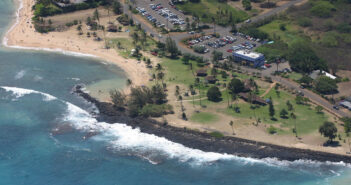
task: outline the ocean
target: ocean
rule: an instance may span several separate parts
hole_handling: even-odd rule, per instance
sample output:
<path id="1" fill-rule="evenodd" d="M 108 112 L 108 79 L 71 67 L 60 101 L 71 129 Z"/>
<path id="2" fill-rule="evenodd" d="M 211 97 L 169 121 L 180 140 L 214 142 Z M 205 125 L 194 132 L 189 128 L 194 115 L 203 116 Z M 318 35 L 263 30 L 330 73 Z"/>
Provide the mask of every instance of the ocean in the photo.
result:
<path id="1" fill-rule="evenodd" d="M 149 185 L 265 185 L 296 185 L 329 184 L 342 185 L 351 184 L 351 167 L 342 163 L 325 163 L 301 160 L 293 162 L 281 161 L 274 159 L 266 159 L 260 160 L 223 154 L 203 152 L 199 150 L 188 148 L 181 145 L 153 135 L 143 133 L 122 123 L 110 124 L 99 122 L 94 118 L 96 108 L 71 92 L 74 84 L 85 84 L 91 93 L 106 93 L 111 89 L 125 87 L 126 75 L 121 69 L 93 58 L 43 51 L 12 49 L 1 46 L 0 51 L 0 185 Z M 0 36 L 4 35 L 14 21 L 16 8 L 13 0 L 0 0 Z"/>

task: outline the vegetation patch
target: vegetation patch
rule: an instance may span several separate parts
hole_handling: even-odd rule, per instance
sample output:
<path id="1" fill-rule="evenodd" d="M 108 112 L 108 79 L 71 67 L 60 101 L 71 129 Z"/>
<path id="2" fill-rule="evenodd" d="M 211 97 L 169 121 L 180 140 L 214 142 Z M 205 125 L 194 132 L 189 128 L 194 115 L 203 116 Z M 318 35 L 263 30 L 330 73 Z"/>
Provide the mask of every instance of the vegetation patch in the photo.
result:
<path id="1" fill-rule="evenodd" d="M 223 25 L 229 25 L 235 23 L 241 22 L 245 20 L 249 17 L 247 13 L 244 11 L 238 10 L 230 6 L 225 2 L 223 2 L 216 0 L 203 0 L 199 1 L 189 1 L 185 3 L 181 4 L 177 4 L 177 7 L 185 12 L 194 16 L 199 17 L 202 22 L 209 23 L 215 22 L 216 24 Z"/>
<path id="2" fill-rule="evenodd" d="M 221 138 L 225 136 L 221 133 L 219 132 L 211 132 L 210 135 L 216 138 Z"/>
<path id="3" fill-rule="evenodd" d="M 217 115 L 211 113 L 205 112 L 198 112 L 200 113 L 195 113 L 191 116 L 190 120 L 195 122 L 202 123 L 212 123 L 218 120 L 219 119 Z"/>

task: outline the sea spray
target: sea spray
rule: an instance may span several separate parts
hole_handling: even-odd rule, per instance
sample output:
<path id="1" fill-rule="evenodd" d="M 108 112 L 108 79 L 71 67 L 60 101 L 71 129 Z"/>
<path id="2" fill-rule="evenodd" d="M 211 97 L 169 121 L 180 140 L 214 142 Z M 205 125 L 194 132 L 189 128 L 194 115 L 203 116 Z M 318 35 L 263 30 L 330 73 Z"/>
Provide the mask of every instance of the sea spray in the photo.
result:
<path id="1" fill-rule="evenodd" d="M 117 152 L 120 151 L 131 151 L 135 156 L 139 156 L 148 160 L 152 163 L 157 164 L 151 159 L 155 156 L 164 156 L 170 159 L 177 159 L 181 162 L 189 162 L 196 165 L 209 164 L 219 161 L 224 161 L 232 160 L 246 164 L 263 164 L 271 166 L 294 168 L 304 170 L 310 169 L 314 170 L 323 169 L 328 170 L 341 167 L 351 167 L 350 164 L 346 164 L 342 162 L 321 162 L 309 160 L 283 161 L 272 158 L 256 159 L 236 156 L 227 154 L 223 154 L 212 152 L 206 152 L 196 149 L 188 148 L 181 144 L 175 143 L 164 138 L 151 134 L 142 133 L 139 128 L 133 128 L 125 124 L 120 123 L 110 124 L 103 122 L 99 122 L 90 114 L 77 106 L 63 100 L 59 100 L 66 104 L 67 108 L 62 121 L 64 123 L 69 123 L 74 128 L 83 132 L 92 133 L 98 133 L 89 138 L 97 140 L 101 140 L 109 144 L 109 148 Z M 57 100 L 57 98 L 49 94 L 33 90 L 15 87 L 0 86 L 0 88 L 13 93 L 17 99 L 30 94 L 41 94 L 44 98 L 42 99 L 46 101 L 53 100 Z"/>

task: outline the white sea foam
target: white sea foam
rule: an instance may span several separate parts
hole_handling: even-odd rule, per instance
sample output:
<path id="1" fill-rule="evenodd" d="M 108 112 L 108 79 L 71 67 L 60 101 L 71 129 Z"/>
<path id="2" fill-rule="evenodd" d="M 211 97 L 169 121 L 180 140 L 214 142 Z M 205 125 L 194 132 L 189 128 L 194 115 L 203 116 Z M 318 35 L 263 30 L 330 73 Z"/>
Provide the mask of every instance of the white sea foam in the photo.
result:
<path id="1" fill-rule="evenodd" d="M 64 121 L 68 121 L 77 129 L 87 132 L 97 132 L 104 136 L 99 138 L 99 134 L 93 137 L 99 140 L 106 140 L 106 142 L 110 143 L 112 148 L 116 150 L 127 150 L 135 152 L 135 155 L 144 154 L 142 157 L 150 161 L 148 158 L 154 154 L 165 156 L 172 159 L 178 159 L 182 162 L 191 162 L 194 164 L 198 164 L 209 163 L 221 160 L 234 160 L 246 163 L 260 163 L 274 166 L 299 168 L 303 168 L 306 166 L 317 169 L 322 166 L 331 166 L 350 167 L 350 165 L 340 162 L 337 163 L 333 162 L 320 162 L 309 160 L 283 161 L 273 158 L 257 159 L 240 157 L 232 155 L 209 152 L 204 152 L 200 150 L 186 147 L 184 145 L 172 142 L 165 138 L 156 136 L 151 134 L 142 133 L 139 128 L 134 129 L 127 125 L 118 123 L 114 124 L 110 124 L 102 122 L 99 122 L 87 112 L 76 106 L 69 103 L 67 103 L 67 113 L 65 116 Z"/>
<path id="2" fill-rule="evenodd" d="M 28 89 L 21 88 L 15 87 L 0 86 L 0 88 L 1 88 L 7 91 L 7 92 L 11 92 L 15 95 L 16 99 L 17 99 L 29 94 L 40 94 L 44 97 L 43 100 L 46 101 L 50 101 L 58 99 L 52 95 L 37 91 Z"/>
<path id="3" fill-rule="evenodd" d="M 19 71 L 17 74 L 16 74 L 14 78 L 17 80 L 23 78 L 26 73 L 26 71 L 24 70 Z"/>
<path id="4" fill-rule="evenodd" d="M 8 47 L 8 38 L 5 36 L 9 33 L 16 27 L 14 26 L 18 26 L 16 25 L 19 24 L 20 18 L 19 20 L 19 15 L 21 10 L 23 7 L 23 2 L 22 0 L 18 0 L 19 2 L 19 7 L 15 13 L 16 15 L 15 24 L 14 23 L 6 33 L 4 38 L 3 39 L 2 43 L 3 45 Z"/>
<path id="5" fill-rule="evenodd" d="M 140 157 L 150 161 L 150 163 L 156 164 L 158 163 L 152 160 L 153 156 L 164 156 L 170 159 L 177 159 L 182 162 L 191 162 L 191 164 L 205 164 L 223 160 L 233 160 L 247 164 L 255 164 L 259 163 L 269 165 L 281 167 L 288 167 L 302 169 L 316 169 L 333 166 L 336 167 L 351 167 L 350 165 L 343 162 L 320 162 L 309 160 L 283 161 L 273 158 L 257 159 L 240 157 L 232 155 L 209 152 L 205 152 L 197 149 L 193 149 L 177 143 L 170 141 L 165 138 L 156 136 L 157 135 L 142 133 L 139 128 L 134 129 L 128 125 L 119 123 L 111 124 L 103 122 L 99 122 L 91 115 L 86 111 L 71 103 L 60 100 L 67 105 L 67 110 L 62 120 L 65 123 L 69 122 L 75 129 L 85 132 L 91 132 L 98 133 L 98 135 L 92 136 L 91 139 L 100 140 L 109 143 L 109 148 L 118 151 L 129 151 Z M 58 98 L 48 94 L 33 90 L 14 87 L 2 87 L 1 88 L 12 92 L 18 98 L 32 93 L 41 94 L 48 100 L 53 100 Z"/>
<path id="6" fill-rule="evenodd" d="M 43 79 L 44 78 L 38 75 L 35 75 L 33 79 L 35 81 L 39 81 Z"/>

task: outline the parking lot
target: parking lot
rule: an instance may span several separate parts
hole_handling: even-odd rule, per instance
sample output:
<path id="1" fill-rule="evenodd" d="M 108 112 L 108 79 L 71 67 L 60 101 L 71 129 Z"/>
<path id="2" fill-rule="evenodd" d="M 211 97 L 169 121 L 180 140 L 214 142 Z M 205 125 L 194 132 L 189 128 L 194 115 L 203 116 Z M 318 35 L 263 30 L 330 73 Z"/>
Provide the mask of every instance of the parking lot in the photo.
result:
<path id="1" fill-rule="evenodd" d="M 151 22 L 155 23 L 157 27 L 164 27 L 170 29 L 174 28 L 177 24 L 181 27 L 185 27 L 186 22 L 185 21 L 186 16 L 180 11 L 176 9 L 174 5 L 168 1 L 156 0 L 150 1 L 152 0 L 143 0 L 141 1 L 137 1 L 136 8 L 139 13 Z"/>
<path id="2" fill-rule="evenodd" d="M 224 57 L 226 57 L 230 55 L 234 52 L 236 51 L 245 49 L 246 50 L 253 50 L 257 47 L 261 45 L 260 39 L 256 39 L 248 36 L 241 33 L 234 34 L 222 35 L 218 38 L 214 37 L 211 35 L 200 36 L 199 34 L 190 33 L 188 33 L 193 35 L 194 39 L 190 39 L 186 44 L 190 47 L 195 48 L 199 51 L 201 51 L 205 54 L 208 53 L 212 53 L 214 50 L 222 52 Z M 200 50 L 199 47 L 203 47 Z"/>

